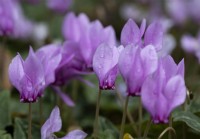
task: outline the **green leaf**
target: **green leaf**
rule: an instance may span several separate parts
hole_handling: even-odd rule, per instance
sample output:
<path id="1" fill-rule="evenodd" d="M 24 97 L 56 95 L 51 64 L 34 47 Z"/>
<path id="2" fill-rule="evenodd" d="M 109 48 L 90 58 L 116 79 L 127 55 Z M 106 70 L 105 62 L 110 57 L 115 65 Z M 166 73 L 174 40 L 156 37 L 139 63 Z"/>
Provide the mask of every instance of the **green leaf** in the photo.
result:
<path id="1" fill-rule="evenodd" d="M 27 120 L 16 118 L 15 121 L 15 126 L 14 135 L 14 139 L 27 139 L 28 124 Z M 34 124 L 33 122 L 32 124 L 32 138 L 34 139 L 38 139 L 42 138 L 40 136 L 40 128 L 39 126 Z"/>
<path id="2" fill-rule="evenodd" d="M 113 124 L 111 121 L 103 117 L 99 117 L 99 127 L 100 137 L 103 138 L 114 139 L 118 137 L 118 130 Z"/>
<path id="3" fill-rule="evenodd" d="M 113 132 L 112 129 L 108 129 L 103 132 L 100 132 L 99 137 L 99 139 L 116 139 L 116 137 Z"/>
<path id="4" fill-rule="evenodd" d="M 188 112 L 178 112 L 175 114 L 174 114 L 173 118 L 174 116 L 174 121 L 181 121 L 185 122 L 188 126 L 195 130 L 195 131 L 200 132 L 200 118 L 192 113 L 187 111 Z"/>
<path id="5" fill-rule="evenodd" d="M 11 118 L 9 101 L 10 99 L 10 93 L 8 91 L 4 91 L 0 93 L 0 114 L 1 114 L 0 118 L 1 116 L 0 121 L 0 129 L 4 129 L 6 125 L 12 124 L 11 123 Z"/>
<path id="6" fill-rule="evenodd" d="M 12 139 L 11 135 L 9 134 L 4 134 L 6 135 L 0 136 L 1 139 Z"/>
<path id="7" fill-rule="evenodd" d="M 12 138 L 10 134 L 6 134 L 8 133 L 4 130 L 0 130 L 0 139 L 12 139 Z"/>
<path id="8" fill-rule="evenodd" d="M 18 118 L 16 118 L 15 121 L 15 126 L 14 135 L 14 139 L 20 139 L 18 138 L 22 139 L 26 139 L 26 132 L 25 134 L 26 129 L 24 129 L 23 124 L 23 122 Z"/>

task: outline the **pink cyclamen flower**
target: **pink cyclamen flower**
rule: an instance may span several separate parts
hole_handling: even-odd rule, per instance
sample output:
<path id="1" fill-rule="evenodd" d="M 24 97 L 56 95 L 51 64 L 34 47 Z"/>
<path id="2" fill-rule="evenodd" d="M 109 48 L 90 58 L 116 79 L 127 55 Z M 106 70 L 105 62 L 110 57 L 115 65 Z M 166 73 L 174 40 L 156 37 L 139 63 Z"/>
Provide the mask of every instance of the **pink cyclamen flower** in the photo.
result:
<path id="1" fill-rule="evenodd" d="M 12 85 L 16 87 L 20 94 L 20 101 L 23 102 L 34 102 L 41 96 L 44 89 L 47 85 L 45 81 L 45 75 L 42 64 L 38 58 L 33 51 L 31 47 L 30 48 L 29 53 L 27 57 L 24 61 L 20 55 L 21 54 L 17 54 L 17 56 L 15 56 L 9 66 L 9 77 L 12 84 Z"/>
<path id="2" fill-rule="evenodd" d="M 163 34 L 164 30 L 163 32 L 162 25 L 158 22 L 154 22 L 147 27 L 147 30 L 146 27 L 146 21 L 145 19 L 143 20 L 141 25 L 139 29 L 138 25 L 131 19 L 130 18 L 124 26 L 121 33 L 121 44 L 125 46 L 125 47 L 128 45 L 139 45 L 140 47 L 144 47 L 148 45 L 152 45 L 155 47 L 156 51 L 158 51 L 162 48 Z M 144 35 L 144 41 L 142 38 Z"/>
<path id="3" fill-rule="evenodd" d="M 72 0 L 47 0 L 47 4 L 48 8 L 52 10 L 60 13 L 64 13 L 71 5 L 72 4 Z"/>
<path id="4" fill-rule="evenodd" d="M 58 107 L 56 106 L 52 111 L 49 118 L 47 120 L 44 124 L 41 129 L 41 139 L 54 139 L 55 137 L 57 138 L 55 135 L 54 136 L 54 132 L 57 132 L 61 130 L 62 124 L 61 118 L 60 115 L 60 111 Z M 65 136 L 61 138 L 58 138 L 59 139 L 84 139 L 87 135 L 86 133 L 80 130 L 74 130 L 70 132 Z"/>
<path id="5" fill-rule="evenodd" d="M 151 115 L 152 118 L 154 123 L 168 123 L 169 118 L 171 111 L 177 107 L 178 106 L 184 103 L 186 96 L 186 90 L 184 78 L 184 60 L 182 60 L 177 66 L 176 64 L 171 56 L 167 56 L 165 57 L 160 59 L 159 62 L 158 67 L 156 71 L 153 75 L 148 77 L 145 81 L 142 87 L 141 96 L 142 101 L 143 105 Z"/>
<path id="6" fill-rule="evenodd" d="M 153 45 L 148 45 L 143 48 L 142 48 L 139 46 L 131 45 L 127 45 L 121 53 L 119 59 L 119 64 L 118 62 L 120 72 L 127 86 L 127 91 L 128 95 L 132 96 L 136 96 L 140 95 L 141 88 L 145 79 L 150 75 L 157 69 L 158 59 L 156 51 Z"/>
<path id="7" fill-rule="evenodd" d="M 123 46 L 118 47 L 118 48 L 114 46 L 110 46 L 106 44 L 101 44 L 97 49 L 94 55 L 93 60 L 93 69 L 99 80 L 99 88 L 104 90 L 111 89 L 115 89 L 115 82 L 118 72 L 118 63 L 119 55 L 121 51 L 123 48 Z"/>

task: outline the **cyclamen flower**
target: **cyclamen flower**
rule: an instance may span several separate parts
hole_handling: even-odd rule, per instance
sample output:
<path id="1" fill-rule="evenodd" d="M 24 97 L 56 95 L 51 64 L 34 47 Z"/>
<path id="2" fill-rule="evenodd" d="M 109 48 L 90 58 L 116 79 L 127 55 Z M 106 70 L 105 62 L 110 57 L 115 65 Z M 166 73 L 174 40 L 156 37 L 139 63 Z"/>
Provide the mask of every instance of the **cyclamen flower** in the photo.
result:
<path id="1" fill-rule="evenodd" d="M 10 65 L 9 66 L 9 77 L 12 84 L 12 85 L 16 87 L 20 94 L 20 101 L 23 102 L 34 102 L 41 96 L 44 89 L 47 85 L 45 79 L 45 75 L 42 64 L 33 51 L 32 48 L 30 48 L 28 56 L 25 61 L 21 58 L 20 54 L 19 54 L 15 57 L 13 59 Z"/>
<path id="2" fill-rule="evenodd" d="M 141 96 L 142 102 L 144 106 L 151 115 L 152 118 L 154 123 L 168 123 L 169 117 L 172 110 L 173 110 L 180 105 L 183 104 L 186 98 L 186 90 L 184 78 L 184 60 L 182 60 L 177 66 L 176 64 L 171 56 L 167 56 L 165 57 L 160 59 L 159 62 L 158 67 L 156 71 L 153 75 L 148 77 L 145 81 L 142 87 Z"/>
<path id="3" fill-rule="evenodd" d="M 139 46 L 131 45 L 127 45 L 121 53 L 119 59 L 119 69 L 122 76 L 126 83 L 127 87 L 127 92 L 129 96 L 136 96 L 140 95 L 141 88 L 143 83 L 146 78 L 147 77 L 153 73 L 157 69 L 158 59 L 156 51 L 153 45 L 148 45 L 143 48 L 142 48 Z"/>
<path id="4" fill-rule="evenodd" d="M 118 63 L 119 55 L 121 51 L 122 49 L 123 51 L 123 46 L 118 47 L 118 48 L 114 46 L 110 46 L 106 44 L 101 44 L 97 49 L 94 55 L 93 60 L 93 69 L 97 76 L 99 80 L 99 88 L 104 90 L 111 89 L 115 89 L 115 83 L 116 77 L 118 73 Z"/>
<path id="5" fill-rule="evenodd" d="M 163 34 L 163 30 L 161 24 L 158 22 L 154 22 L 148 26 L 147 30 L 146 27 L 146 20 L 143 20 L 141 25 L 140 28 L 137 25 L 132 19 L 129 19 L 125 25 L 124 26 L 121 33 L 121 44 L 125 46 L 125 47 L 128 45 L 139 45 L 140 47 L 144 47 L 148 45 L 152 45 L 155 47 L 156 51 L 158 51 L 162 48 Z M 142 40 L 142 38 L 144 35 L 144 40 Z"/>
<path id="6" fill-rule="evenodd" d="M 58 12 L 62 13 L 66 11 L 72 3 L 72 0 L 47 0 L 47 4 L 48 8 L 57 12 Z"/>
<path id="7" fill-rule="evenodd" d="M 44 124 L 41 129 L 41 139 L 54 139 L 55 137 L 57 138 L 55 135 L 54 136 L 54 132 L 57 132 L 61 130 L 62 123 L 60 115 L 60 111 L 58 107 L 56 106 L 52 111 L 49 118 L 47 120 Z M 58 138 L 59 139 L 84 139 L 87 135 L 86 133 L 80 130 L 74 130 L 70 132 L 65 136 L 61 138 Z"/>

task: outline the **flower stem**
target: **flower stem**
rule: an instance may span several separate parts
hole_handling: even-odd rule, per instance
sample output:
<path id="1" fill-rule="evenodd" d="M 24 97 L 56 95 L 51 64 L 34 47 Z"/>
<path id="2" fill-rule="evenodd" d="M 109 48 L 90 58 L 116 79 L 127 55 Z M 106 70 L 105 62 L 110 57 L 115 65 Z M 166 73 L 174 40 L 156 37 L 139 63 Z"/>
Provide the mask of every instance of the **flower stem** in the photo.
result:
<path id="1" fill-rule="evenodd" d="M 166 132 L 171 130 L 174 134 L 175 139 L 178 138 L 176 136 L 176 132 L 173 127 L 168 127 L 159 135 L 158 139 L 161 139 L 164 135 Z"/>
<path id="2" fill-rule="evenodd" d="M 141 133 L 142 119 L 142 102 L 140 97 L 139 99 L 139 110 L 138 108 L 139 112 L 138 110 L 139 114 L 139 124 L 138 133 L 139 137 L 141 137 Z"/>
<path id="3" fill-rule="evenodd" d="M 152 120 L 150 119 L 147 124 L 144 134 L 143 139 L 145 139 L 147 137 L 150 127 L 152 123 Z"/>
<path id="4" fill-rule="evenodd" d="M 99 115 L 100 102 L 101 96 L 101 89 L 99 89 L 99 91 L 96 105 L 96 110 L 95 117 L 94 130 L 94 138 L 96 139 L 98 135 L 98 123 L 99 119 L 98 121 Z"/>
<path id="5" fill-rule="evenodd" d="M 42 99 L 41 97 L 39 101 L 40 113 L 40 126 L 42 126 L 43 122 L 43 106 Z"/>
<path id="6" fill-rule="evenodd" d="M 134 120 L 133 119 L 129 110 L 127 110 L 127 117 L 129 120 L 134 131 L 137 136 L 139 135 L 137 135 L 138 133 L 137 128 Z M 122 105 L 123 108 L 125 104 L 124 105 L 124 101 L 120 93 L 117 91 L 116 94 L 117 92 L 117 97 L 118 97 Z"/>
<path id="7" fill-rule="evenodd" d="M 29 103 L 29 121 L 28 134 L 28 139 L 32 139 L 31 126 L 32 128 L 32 110 L 31 103 Z"/>
<path id="8" fill-rule="evenodd" d="M 170 115 L 169 123 L 169 127 L 172 127 L 172 117 Z M 172 139 L 172 135 L 170 130 L 169 132 L 168 137 L 168 139 Z"/>
<path id="9" fill-rule="evenodd" d="M 124 107 L 123 115 L 122 120 L 120 134 L 119 139 L 122 139 L 123 138 L 124 128 L 125 123 L 126 119 L 127 110 L 129 98 L 129 96 L 127 96 L 126 99 Z"/>

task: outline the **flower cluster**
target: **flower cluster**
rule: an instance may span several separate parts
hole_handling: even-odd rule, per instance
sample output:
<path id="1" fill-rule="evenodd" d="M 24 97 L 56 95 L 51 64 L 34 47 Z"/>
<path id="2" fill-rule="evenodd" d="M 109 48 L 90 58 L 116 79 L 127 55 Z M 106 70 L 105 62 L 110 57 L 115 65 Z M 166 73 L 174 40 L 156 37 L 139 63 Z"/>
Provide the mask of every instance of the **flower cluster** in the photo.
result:
<path id="1" fill-rule="evenodd" d="M 64 20 L 62 29 L 65 40 L 64 44 L 52 44 L 46 45 L 34 52 L 30 46 L 29 54 L 25 60 L 23 60 L 19 53 L 13 59 L 9 67 L 9 75 L 11 83 L 16 87 L 20 94 L 20 98 L 21 102 L 34 102 L 43 95 L 43 91 L 47 86 L 51 86 L 64 101 L 68 105 L 72 106 L 75 104 L 58 88 L 72 79 L 82 79 L 80 76 L 94 72 L 98 78 L 100 90 L 115 90 L 115 81 L 120 72 L 127 86 L 127 96 L 141 96 L 142 103 L 151 115 L 154 123 L 167 123 L 170 114 L 172 110 L 183 103 L 186 97 L 186 90 L 184 78 L 184 61 L 182 60 L 177 66 L 172 57 L 165 53 L 166 56 L 158 56 L 163 46 L 164 31 L 160 22 L 153 22 L 146 28 L 146 20 L 144 19 L 140 27 L 131 19 L 129 19 L 122 29 L 120 38 L 121 44 L 117 44 L 114 30 L 111 26 L 105 27 L 97 20 L 91 22 L 86 15 L 82 13 L 77 16 L 73 13 L 68 13 Z M 53 138 L 53 132 L 59 131 L 61 127 L 61 122 L 59 109 L 56 106 L 48 119 L 42 128 L 42 138 Z M 80 134 L 80 138 L 84 138 L 85 134 L 81 131 L 74 131 L 62 138 L 71 138 Z"/>

